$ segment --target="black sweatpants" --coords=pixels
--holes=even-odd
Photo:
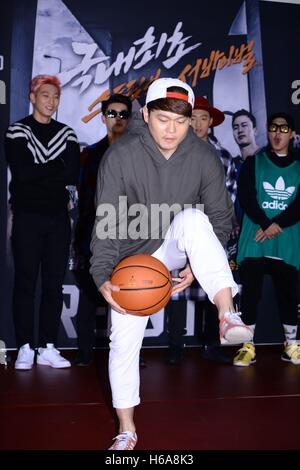
[[[12,243],[15,270],[13,300],[13,310],[15,330],[17,345],[19,347],[28,342],[34,348],[34,312],[36,288],[39,271],[41,269],[41,299],[39,311],[39,335],[38,346],[45,347],[47,343],[56,343],[63,302],[62,286],[69,255],[70,239],[71,232],[70,221],[67,211],[52,215],[44,215],[26,212],[17,212],[13,214]]]
[[[298,300],[297,289],[298,291],[297,280],[298,274],[296,268],[287,264],[283,261],[264,257],[266,258],[246,258],[242,263],[240,269],[240,278],[242,286],[241,305],[242,319],[246,325],[252,325],[256,323],[258,305],[262,296],[263,279],[265,274],[269,274],[272,279],[278,303],[281,323],[288,325],[297,325],[297,316]]]

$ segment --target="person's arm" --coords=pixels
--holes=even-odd
[[[66,185],[77,185],[79,180],[80,164],[80,148],[77,139],[76,135],[70,127],[70,131],[67,140],[67,145],[62,157],[65,164],[65,174],[64,176]]]
[[[41,164],[35,163],[33,155],[27,146],[27,140],[24,138],[18,138],[12,139],[6,136],[5,141],[5,150],[7,161],[11,170],[12,175],[21,182],[32,182],[44,179],[62,172],[65,166],[65,162],[59,157],[54,160]]]
[[[221,161],[213,148],[207,148],[207,154],[205,160],[203,160],[203,167],[200,198],[203,205],[204,203],[204,212],[209,218],[215,233],[223,246],[225,246],[232,228],[233,205],[225,185],[225,173]]]
[[[107,281],[109,280],[113,269],[116,264],[119,255],[120,241],[118,237],[119,225],[119,197],[125,194],[125,189],[123,183],[121,165],[122,158],[119,155],[119,150],[109,148],[102,160],[99,168],[98,175],[96,193],[96,217],[92,237],[91,246],[90,244],[92,254],[90,271],[98,289]],[[123,156],[123,160],[127,158]]]
[[[236,198],[237,192],[237,171],[235,165],[234,160],[228,151],[228,165],[225,178],[226,182],[226,187],[231,198],[232,202],[234,202]]]
[[[254,156],[252,157],[248,157],[242,166],[239,177],[238,182],[237,196],[240,204],[243,210],[254,223],[257,224],[264,230],[270,226],[272,222],[267,216],[263,210],[261,209],[257,200],[257,195],[255,177],[255,158],[260,158]]]
[[[77,187],[78,193],[78,216],[75,231],[75,239],[74,244],[79,256],[86,252],[86,244],[90,242],[92,227],[95,216],[95,199],[96,183],[94,187],[94,181],[97,175],[89,171],[92,160],[90,151],[88,147],[86,147],[81,151],[80,158],[80,168],[79,179]],[[92,185],[90,180],[92,177]]]
[[[225,182],[227,190],[231,198],[232,202],[234,202],[236,198],[237,186],[237,172],[233,158],[229,151],[221,146],[219,142],[214,138],[214,141],[210,136],[209,142],[215,149],[220,159],[224,169],[225,175]]]
[[[77,188],[79,196],[79,208],[81,204],[81,203],[80,199],[82,194],[84,200],[84,195],[86,187],[86,176],[89,160],[89,151],[87,147],[86,147],[81,150],[80,155],[80,168],[78,181]]]

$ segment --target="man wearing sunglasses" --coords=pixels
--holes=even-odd
[[[78,190],[79,196],[79,201],[78,203],[79,211],[75,237],[75,249],[78,261],[76,275],[80,290],[80,297],[77,318],[78,352],[74,362],[78,366],[86,366],[90,364],[92,360],[93,350],[93,345],[95,341],[95,335],[94,335],[97,307],[106,307],[106,302],[99,294],[89,272],[90,264],[89,260],[91,256],[90,247],[91,236],[95,218],[95,196],[97,175],[100,162],[104,154],[111,144],[118,140],[124,133],[127,128],[131,116],[132,104],[130,98],[121,94],[112,94],[108,100],[102,102],[102,111],[101,118],[106,127],[107,135],[98,142],[83,149],[81,153],[81,170],[80,181]]]
[[[288,114],[282,112],[271,115],[268,121],[268,136],[269,144],[265,151],[261,151],[253,157],[247,159],[242,168],[238,183],[238,196],[242,207],[245,213],[243,220],[238,249],[238,262],[240,266],[240,276],[242,285],[241,308],[243,321],[254,330],[256,322],[258,306],[261,297],[264,274],[271,274],[278,302],[280,318],[285,338],[285,346],[281,359],[296,365],[300,365],[300,348],[296,343],[297,329],[297,309],[298,305],[297,292],[297,271],[300,265],[300,251],[299,247],[300,231],[300,218],[299,214],[300,198],[300,163],[291,150],[291,142],[295,134],[295,127],[293,118]],[[234,365],[247,367],[256,361],[254,342],[250,341],[244,344],[237,354],[234,359]]]

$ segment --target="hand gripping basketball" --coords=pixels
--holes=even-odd
[[[137,254],[124,259],[114,268],[111,278],[111,284],[119,286],[120,291],[112,291],[112,296],[115,301],[130,314],[141,316],[150,315],[156,313],[166,305],[171,297],[172,285],[172,278],[170,273],[164,264],[157,259],[149,255],[143,254]]]

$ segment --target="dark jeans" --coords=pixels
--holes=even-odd
[[[240,275],[242,287],[241,302],[242,320],[248,325],[255,324],[258,310],[258,305],[261,299],[264,275],[268,274],[271,276],[274,286],[279,308],[280,318],[282,324],[291,325],[297,325],[298,294],[297,296],[298,284],[297,285],[298,276],[296,268],[280,260],[268,258],[246,258],[242,263],[240,269]]]
[[[55,343],[57,338],[63,302],[62,287],[69,254],[70,236],[70,221],[67,211],[59,214],[49,215],[21,212],[17,212],[13,214],[12,244],[15,272],[14,280],[13,307],[14,321],[17,345],[19,347],[27,343],[34,347],[34,334],[35,302],[36,288],[39,271],[41,272],[41,297],[39,311],[39,336],[38,345],[43,347],[48,343]]]

